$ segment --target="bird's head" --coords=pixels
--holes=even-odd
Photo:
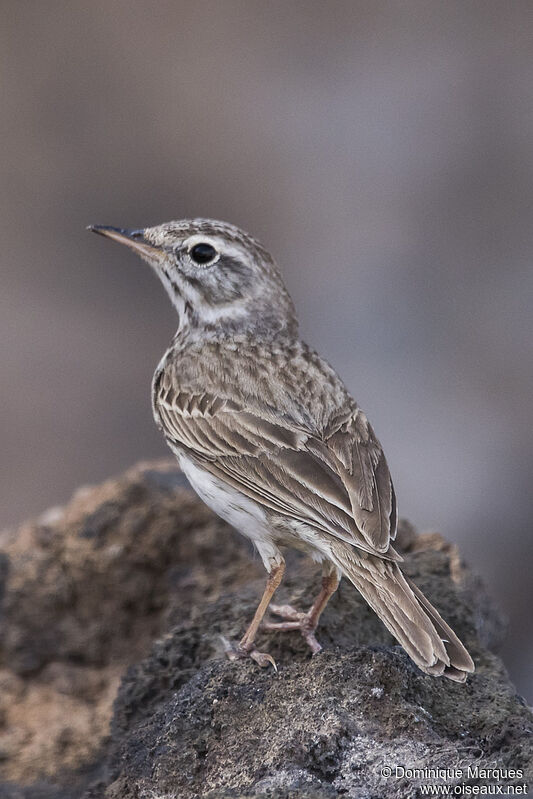
[[[131,230],[102,226],[91,226],[90,230],[124,244],[141,256],[155,271],[163,283],[180,317],[180,329],[187,327],[206,330],[222,336],[243,333],[262,338],[271,338],[281,335],[294,336],[298,330],[293,303],[285,287],[278,268],[271,256],[254,238],[228,223],[203,219],[195,219],[172,222],[136,230]]]

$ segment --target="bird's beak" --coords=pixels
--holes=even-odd
[[[141,255],[152,258],[156,255],[160,253],[160,249],[145,239],[143,229],[135,230],[122,229],[109,226],[89,225],[87,229],[98,234],[112,239],[127,246]]]

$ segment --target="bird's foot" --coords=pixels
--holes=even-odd
[[[221,637],[226,657],[231,661],[248,658],[252,658],[262,669],[271,665],[277,673],[277,666],[273,657],[269,654],[258,651],[253,645],[243,645],[242,643],[236,644],[223,637]]]
[[[286,620],[282,622],[263,622],[262,627],[267,630],[288,631],[295,630],[299,630],[301,634],[311,650],[313,655],[321,651],[322,647],[315,636],[315,632],[318,621],[311,612],[301,612],[289,605],[282,605],[270,604],[269,609],[272,613]]]

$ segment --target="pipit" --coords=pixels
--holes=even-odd
[[[264,623],[266,629],[299,630],[314,654],[322,648],[314,635],[320,616],[343,575],[349,579],[422,671],[461,682],[474,670],[474,663],[462,643],[421,592],[399,569],[401,558],[392,545],[398,527],[395,496],[384,452],[366,417],[330,365],[299,338],[295,309],[272,256],[253,238],[230,224],[197,218],[133,231],[94,225],[93,231],[129,246],[154,268],[179,315],[178,330],[155,372],[152,385],[154,419],[188,479],[204,503],[254,543],[268,573],[265,590],[252,621],[238,645],[226,645],[229,658],[250,657],[260,665],[275,664],[270,655],[256,650],[255,639],[267,609],[284,621]],[[290,606],[269,604],[286,568],[280,547],[292,547],[305,552],[323,567],[322,588],[308,612],[299,612]]]

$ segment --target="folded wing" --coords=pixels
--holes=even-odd
[[[302,428],[267,407],[256,409],[244,408],[232,400],[201,394],[174,391],[163,381],[158,390],[155,404],[160,423],[170,444],[183,448],[207,470],[275,513],[303,522],[365,550],[395,560],[400,558],[389,545],[396,532],[396,511],[394,493],[386,461],[382,449],[362,411],[353,408],[332,419],[320,434]]]

